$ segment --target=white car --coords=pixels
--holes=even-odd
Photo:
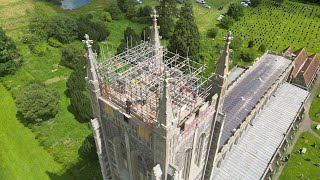
[[[196,2],[203,4],[205,4],[205,0],[196,0]]]
[[[224,18],[222,17],[226,17],[224,15],[220,15],[217,19],[219,21],[220,21]]]

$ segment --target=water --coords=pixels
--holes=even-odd
[[[71,10],[84,5],[90,2],[90,0],[62,0],[61,3],[61,8],[65,9],[69,9]]]

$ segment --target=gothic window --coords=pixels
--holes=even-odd
[[[183,171],[183,178],[184,180],[188,180],[189,179],[189,175],[191,164],[192,150],[191,148],[187,150],[185,154],[184,166]]]
[[[200,166],[202,158],[201,159],[203,152],[203,147],[206,136],[204,133],[199,137],[199,142],[197,144],[195,159],[195,164],[198,166]]]

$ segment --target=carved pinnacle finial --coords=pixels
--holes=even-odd
[[[87,34],[84,35],[85,40],[82,40],[82,42],[87,46],[85,47],[90,48],[93,46],[90,44],[94,43],[92,42],[94,41],[89,39],[89,35]]]
[[[227,36],[224,37],[224,40],[228,43],[226,44],[230,44],[232,39],[233,39],[232,34],[232,32],[230,31],[228,31]]]
[[[154,9],[153,12],[154,13],[150,16],[154,19],[152,20],[157,20],[157,16],[158,18],[159,16],[157,13],[156,9]]]

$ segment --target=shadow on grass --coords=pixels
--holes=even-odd
[[[92,134],[88,136],[87,136],[79,150],[78,149],[79,160],[76,164],[72,165],[62,173],[57,173],[47,172],[48,176],[53,180],[101,180],[102,176],[98,158],[97,156],[95,143]]]

